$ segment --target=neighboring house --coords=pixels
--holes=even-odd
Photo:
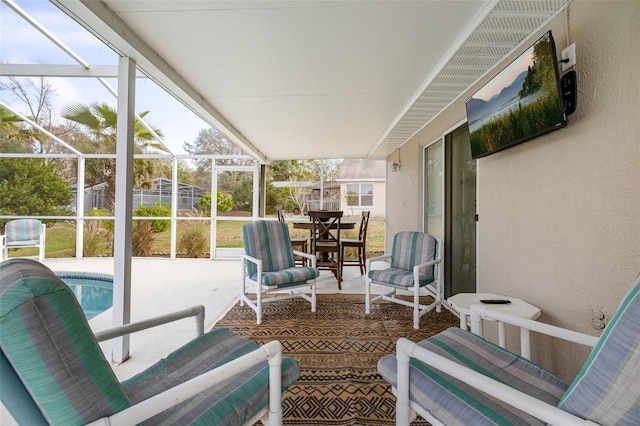
[[[309,206],[308,211],[317,210],[327,210],[334,211],[341,210],[340,196],[341,190],[339,183],[332,181],[324,182],[322,184],[318,182],[311,191],[308,203]]]
[[[386,160],[345,159],[340,168],[336,181],[340,186],[340,209],[349,215],[358,215],[365,210],[369,210],[372,216],[385,216],[386,202]]]
[[[156,202],[161,202],[167,204],[171,204],[172,200],[172,181],[162,178],[157,178],[152,180],[153,184],[151,189],[134,188],[133,193],[133,208],[143,205],[152,205]],[[200,197],[208,192],[203,189],[189,184],[178,183],[178,210],[187,210],[200,209],[198,203]],[[104,191],[106,184],[102,183],[94,186],[85,188],[84,201],[84,212],[94,209],[106,209],[107,207]],[[74,197],[68,209],[76,212],[76,203],[77,186],[73,184],[71,188]]]

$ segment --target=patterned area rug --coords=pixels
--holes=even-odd
[[[235,332],[261,344],[272,340],[280,340],[285,354],[297,360],[301,368],[301,378],[288,389],[283,400],[283,424],[294,425],[395,425],[395,399],[388,384],[377,373],[377,362],[383,356],[395,351],[395,343],[399,336],[418,341],[458,324],[460,320],[443,307],[441,314],[433,311],[422,317],[419,331],[412,328],[412,308],[388,302],[373,303],[371,315],[364,315],[364,295],[317,295],[317,312],[311,313],[309,303],[299,298],[268,303],[263,311],[263,324],[257,326],[255,313],[249,307],[236,305],[217,323],[215,327],[227,327]],[[427,425],[419,417],[412,425]]]

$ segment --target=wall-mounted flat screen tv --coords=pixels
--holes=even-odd
[[[477,158],[483,157],[560,128],[567,126],[559,86],[559,75],[555,44],[550,30],[466,101],[466,109],[469,129],[472,157]]]

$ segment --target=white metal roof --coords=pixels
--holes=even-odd
[[[355,158],[383,159],[403,143],[563,7],[568,0],[287,1],[129,0],[51,0],[117,51],[134,59],[141,70],[258,159]]]

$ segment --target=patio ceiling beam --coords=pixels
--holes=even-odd
[[[17,4],[11,0],[1,0],[16,13],[40,32],[81,65],[86,68],[89,68],[89,64],[85,61],[52,33],[43,26],[21,8]]]
[[[117,66],[107,65],[91,65],[90,69],[79,65],[36,64],[0,64],[0,76],[23,77],[76,77],[99,78],[117,78]],[[140,73],[135,77],[140,78],[146,77]]]
[[[123,21],[105,3],[91,0],[50,0],[58,7],[113,49],[120,55],[132,58],[143,72],[204,120],[224,133],[235,143],[260,162],[267,162],[267,157],[198,92]]]

